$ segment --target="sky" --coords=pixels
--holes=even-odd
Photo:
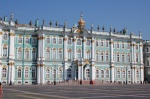
[[[15,14],[13,19],[15,22],[16,18],[20,24],[28,24],[31,20],[33,24],[37,18],[38,20],[39,18],[39,24],[42,24],[43,17],[45,20],[45,25],[49,26],[49,22],[52,21],[54,26],[57,20],[59,24],[63,25],[65,20],[67,20],[68,29],[69,28],[71,28],[74,24],[78,24],[78,20],[80,19],[80,14],[82,10],[83,16],[83,18],[86,23],[86,29],[90,29],[91,24],[94,24],[94,30],[98,30],[97,29],[98,24],[99,25],[101,29],[103,25],[104,26],[106,31],[109,31],[110,27],[111,24],[112,28],[116,28],[116,31],[120,31],[124,28],[127,28],[128,34],[132,31],[135,35],[139,35],[139,31],[141,31],[144,40],[150,40],[150,0],[0,0],[0,17],[2,17],[7,16],[9,20],[10,19],[10,15],[11,13]]]

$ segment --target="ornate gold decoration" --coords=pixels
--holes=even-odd
[[[0,32],[0,35],[2,35],[2,32]]]
[[[95,66],[95,64],[90,65],[93,66]]]
[[[140,69],[144,69],[144,67],[140,67]]]
[[[92,40],[92,43],[96,42],[94,41],[96,40]]]
[[[83,39],[83,42],[86,42],[86,39]]]
[[[143,47],[143,45],[141,44],[138,46]]]
[[[78,22],[78,24],[80,27],[84,27],[85,23],[85,22],[82,18],[83,16],[81,12],[80,19]]]
[[[78,65],[78,60],[77,61],[76,59],[75,64]]]
[[[108,43],[113,44],[115,43],[111,41]]]
[[[7,44],[4,44],[4,48],[7,48]]]
[[[71,52],[73,50],[69,49],[68,52]]]
[[[22,37],[22,34],[19,34],[19,37]]]
[[[42,40],[46,38],[43,36],[40,37],[41,41]]]
[[[14,33],[10,33],[10,36],[15,36],[15,34]]]
[[[74,42],[77,40],[74,38],[73,41]]]
[[[37,67],[40,67],[40,64],[37,64]]]
[[[90,64],[90,62],[87,58],[84,62],[86,64]]]
[[[34,51],[36,51],[36,48],[31,49]]]
[[[64,41],[67,41],[67,38],[64,38]]]
[[[115,66],[110,66],[110,68],[115,68]]]
[[[41,67],[45,66],[45,64],[40,64]]]
[[[2,65],[1,61],[0,64],[1,65]]]
[[[78,64],[78,66],[82,66],[82,64]]]

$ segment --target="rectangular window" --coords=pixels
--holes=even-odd
[[[90,45],[90,40],[87,40],[86,44],[87,42],[87,45]]]
[[[130,49],[130,43],[128,43],[127,48]]]
[[[117,48],[119,48],[119,43],[117,43]]]
[[[32,59],[35,60],[36,60],[36,51],[33,50],[32,53]]]
[[[22,51],[20,50],[18,50],[18,59],[21,59],[22,57]]]
[[[7,47],[4,47],[3,50],[3,56],[6,57],[7,57]]]
[[[35,45],[36,45],[36,38],[32,38],[32,44]]]
[[[106,47],[110,46],[109,45],[108,40],[106,43]]]
[[[105,46],[104,45],[102,40],[101,43],[101,47]]]
[[[62,39],[59,39],[59,44],[62,44]]]
[[[7,40],[7,35],[8,37],[7,33],[4,33],[3,38],[5,40]]]
[[[28,38],[25,39],[26,44],[29,44],[30,39]]]
[[[123,42],[122,45],[123,50],[125,47]]]
[[[29,51],[25,51],[25,59],[29,59]]]
[[[46,44],[47,42],[49,45],[50,41],[50,38],[47,38],[46,40]]]
[[[18,43],[22,43],[22,37],[19,37],[18,39]]]

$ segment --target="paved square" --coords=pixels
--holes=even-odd
[[[150,85],[147,84],[143,85],[134,85],[130,84],[132,85],[75,85],[70,86],[58,85],[55,86],[51,85],[25,85],[19,86],[21,85],[11,86],[3,86],[3,93],[0,98],[1,99],[111,99],[109,98],[114,99],[149,99],[150,97]]]

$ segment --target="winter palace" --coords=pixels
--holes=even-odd
[[[140,31],[138,36],[133,33],[128,33],[126,28],[118,32],[117,32],[115,28],[110,27],[109,31],[105,31],[105,26],[100,27],[99,25],[95,31],[92,23],[90,30],[85,28],[85,22],[83,19],[83,15],[81,14],[79,19],[78,24],[70,28],[67,27],[67,21],[64,22],[64,25],[59,25],[57,21],[54,25],[51,20],[49,23],[49,27],[45,25],[45,20],[42,21],[42,25],[39,25],[38,18],[33,25],[32,21],[30,21],[29,24],[20,24],[17,20],[13,22],[13,15],[12,13],[9,19],[5,15],[4,19],[0,18],[0,82],[7,85],[12,84],[18,85],[30,84],[45,84],[49,82],[59,82],[71,80],[75,80],[80,82],[80,84],[86,83],[93,84],[97,82],[106,82],[113,83],[117,82],[131,84],[139,83],[143,83],[144,79],[143,49],[143,42],[141,33]]]

